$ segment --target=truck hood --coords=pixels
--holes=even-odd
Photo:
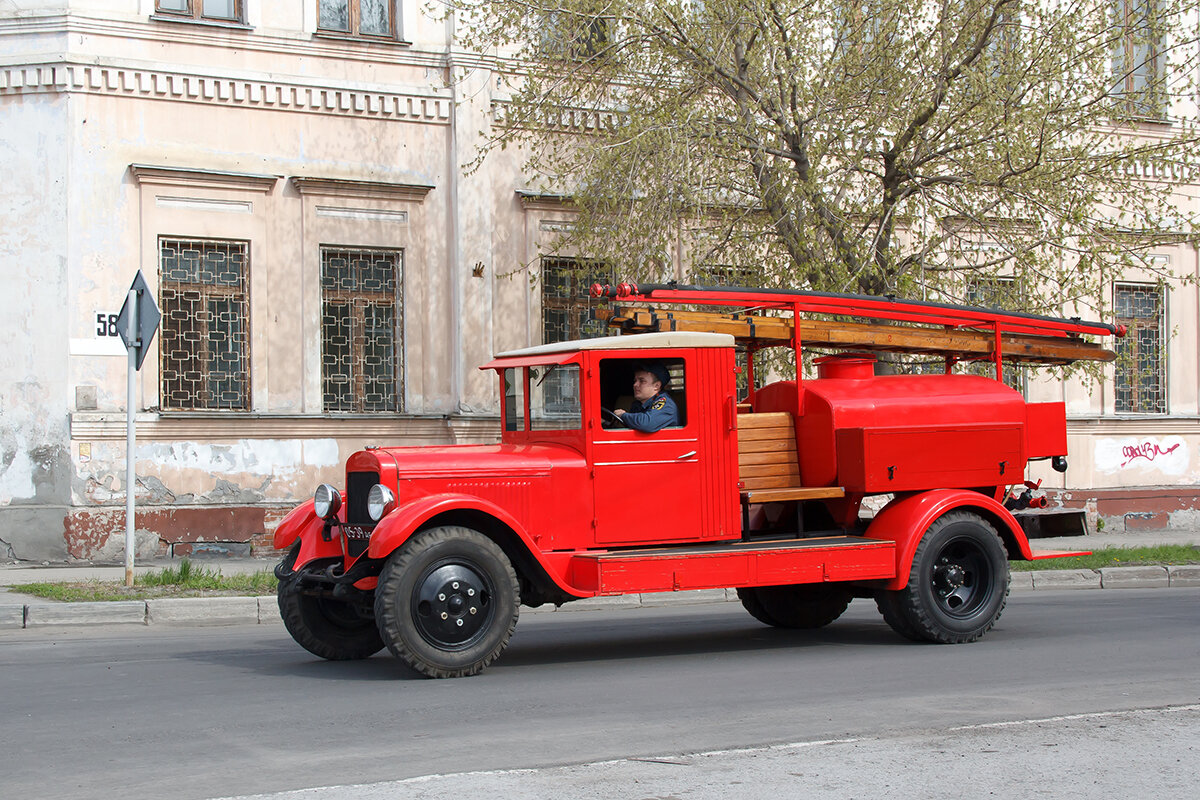
[[[383,448],[367,452],[383,465],[390,461],[395,465],[397,477],[403,479],[482,477],[533,477],[549,475],[555,467],[578,466],[584,462],[582,455],[569,447],[544,444],[517,445],[497,444],[493,445],[456,445]]]

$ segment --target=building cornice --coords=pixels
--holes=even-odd
[[[301,195],[349,197],[364,199],[396,200],[421,202],[435,187],[431,185],[394,183],[320,177],[292,176],[290,181]]]
[[[243,190],[270,193],[281,176],[231,172],[194,168],[185,168],[135,164],[130,164],[129,171],[140,185],[162,185],[231,190]]]
[[[0,65],[0,96],[38,94],[88,94],[222,106],[445,125],[449,123],[452,107],[451,98],[364,87],[252,77],[219,76],[162,68],[72,61],[44,59],[41,63]]]

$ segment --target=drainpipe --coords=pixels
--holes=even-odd
[[[460,268],[461,248],[461,225],[459,206],[459,176],[457,165],[458,128],[457,121],[457,92],[454,71],[455,12],[451,9],[447,14],[445,22],[446,47],[445,60],[446,82],[450,92],[450,104],[447,159],[446,163],[449,213],[448,223],[449,231],[447,254],[450,270],[450,340],[452,415],[463,412],[462,339],[462,292]]]

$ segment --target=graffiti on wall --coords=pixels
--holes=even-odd
[[[1177,436],[1162,437],[1128,437],[1112,439],[1101,439],[1096,442],[1095,457],[1097,469],[1108,473],[1135,470],[1141,472],[1155,472],[1170,476],[1181,476],[1188,472],[1190,461],[1189,448],[1182,438]]]

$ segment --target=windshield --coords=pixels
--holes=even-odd
[[[580,398],[580,370],[577,364],[553,365],[529,367],[531,430],[573,430],[582,428],[582,418]]]

